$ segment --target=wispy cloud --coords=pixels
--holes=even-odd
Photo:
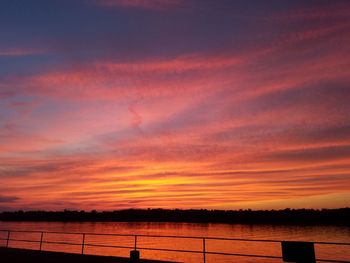
[[[8,49],[0,49],[0,57],[16,57],[27,56],[38,55],[47,53],[48,52],[43,50],[29,49],[17,48],[15,49],[12,48]]]
[[[18,200],[18,198],[13,196],[0,196],[0,203],[10,203],[14,202]]]
[[[49,57],[31,56],[33,49],[11,50],[10,45],[0,53],[0,90],[0,189],[2,202],[15,208],[61,209],[65,208],[90,209],[111,209],[135,207],[226,208],[297,207],[309,205],[320,208],[324,202],[330,207],[342,206],[349,197],[349,137],[350,61],[346,55],[350,52],[349,32],[348,7],[338,10],[331,4],[314,7],[309,3],[281,10],[275,6],[264,16],[242,4],[215,1],[209,5],[201,4],[199,11],[189,4],[189,12],[167,13],[157,11],[181,6],[184,1],[98,1],[93,3],[117,9],[91,7],[85,1],[73,6],[75,16],[97,22],[88,28],[72,23],[70,28],[54,27],[63,30],[65,38],[57,39],[49,33],[50,24],[42,28],[33,22],[29,28],[39,29],[40,46],[47,46],[47,50],[57,50]],[[94,39],[83,44],[76,28],[83,33],[85,29]],[[246,15],[234,17],[230,15],[233,7]],[[38,40],[27,37],[33,47]],[[9,29],[7,41],[14,40]],[[334,201],[325,202],[330,195]],[[177,40],[173,47],[170,40]]]

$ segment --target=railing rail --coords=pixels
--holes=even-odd
[[[86,247],[116,248],[139,250],[145,250],[169,252],[177,252],[199,254],[203,254],[203,262],[206,263],[206,255],[218,255],[229,256],[250,257],[272,259],[282,259],[282,256],[262,255],[254,254],[232,253],[216,251],[208,251],[206,248],[206,241],[209,240],[232,241],[249,242],[281,243],[284,240],[260,239],[230,238],[224,237],[214,237],[192,236],[159,235],[133,234],[92,233],[86,232],[69,232],[47,231],[21,230],[7,230],[0,229],[0,232],[7,232],[7,238],[0,238],[0,240],[5,241],[6,243],[5,247],[10,247],[10,241],[34,243],[39,243],[39,249],[41,252],[43,244],[71,245],[72,246],[81,246],[81,254],[83,254]],[[153,238],[170,238],[183,239],[202,240],[202,250],[195,250],[177,249],[163,248],[141,247],[137,246],[138,237]],[[127,237],[134,237],[134,242],[133,246],[110,245],[100,244],[86,243],[86,236],[104,236]],[[45,234],[72,235],[80,235],[82,239],[81,243],[57,241],[49,241],[44,239]],[[39,240],[32,240],[11,238],[11,233],[33,233],[40,234]],[[322,245],[331,245],[350,246],[350,243],[344,242],[335,242],[311,241],[311,243]],[[317,258],[316,261],[323,262],[346,263],[350,263],[350,261],[331,259],[321,259]]]

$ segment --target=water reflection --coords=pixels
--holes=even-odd
[[[149,223],[89,222],[80,223],[42,222],[0,222],[0,229],[70,232],[106,233],[131,234],[168,235],[219,237],[258,239],[295,240],[316,241],[350,242],[350,228],[335,226],[291,226],[223,224],[201,224],[179,223]],[[217,251],[229,253],[254,254],[280,256],[280,244],[276,243],[244,242],[238,241],[206,240],[206,251]],[[138,247],[194,250],[202,251],[203,247],[202,240],[166,238],[138,237]],[[185,262],[202,262],[202,254],[193,254],[174,252],[165,252],[141,250],[141,257]],[[350,252],[347,246],[316,245],[316,254],[318,258],[350,260]],[[134,237],[96,236],[86,236],[85,244],[96,244],[133,247]],[[253,262],[282,262],[280,260],[225,256],[207,255],[207,262],[231,262],[235,261],[244,263]],[[121,256],[128,256],[130,249],[86,246],[84,253]],[[82,236],[78,235],[45,234],[44,241],[53,242],[65,242],[81,244]],[[44,244],[41,249],[77,253],[81,252],[81,245]],[[40,235],[31,233],[13,233],[11,238],[18,239],[40,240]],[[39,245],[35,243],[26,243],[19,241],[11,241],[10,246],[37,249]],[[5,237],[6,233],[1,233],[1,238]]]

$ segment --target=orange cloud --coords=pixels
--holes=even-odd
[[[329,207],[342,206],[349,197],[349,147],[350,143],[349,104],[350,62],[347,56],[349,49],[349,23],[343,21],[346,11],[321,11],[310,18],[313,22],[301,28],[295,21],[304,20],[305,13],[296,13],[283,22],[290,26],[288,31],[281,30],[273,36],[264,34],[256,41],[247,41],[247,45],[237,49],[228,45],[221,49],[184,53],[177,55],[156,55],[130,60],[104,56],[85,59],[86,63],[66,63],[24,74],[3,77],[0,89],[1,104],[0,123],[1,203],[15,209],[61,209],[65,208],[84,209],[115,209],[135,207],[194,208],[279,208],[308,206],[311,202],[316,208],[325,204]],[[166,8],[178,6],[182,1],[107,1],[101,4],[146,8]],[[317,20],[321,17],[332,17],[332,23],[325,24]],[[276,16],[264,22],[270,26],[280,17]],[[1,54],[21,55],[28,53],[16,51]],[[327,197],[334,201],[325,203]],[[339,12],[341,17],[333,20]]]

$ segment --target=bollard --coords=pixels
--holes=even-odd
[[[140,261],[140,252],[137,250],[131,250],[130,253],[130,263],[139,263]]]
[[[281,243],[282,249],[282,253],[283,261],[285,262],[306,263],[316,263],[315,253],[314,248],[314,243],[310,242],[287,241],[286,241],[282,241]]]

